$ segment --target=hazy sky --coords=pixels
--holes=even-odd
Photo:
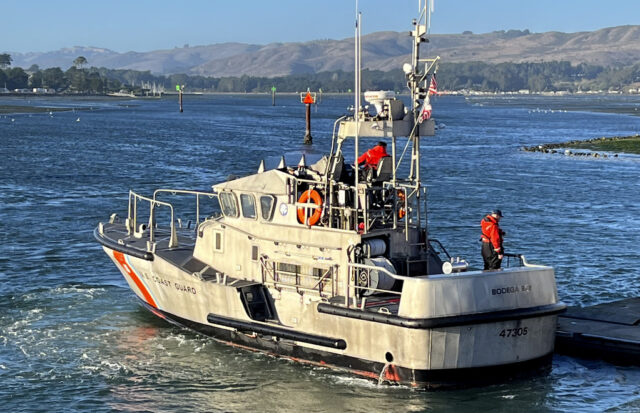
[[[226,42],[236,42],[262,44],[274,42],[290,42],[323,39],[340,39],[353,36],[355,0],[189,0],[177,1],[155,0],[1,0],[0,5],[0,52],[7,51],[21,52],[54,50],[74,46],[92,46],[108,48],[117,51],[145,51],[171,48],[188,44],[192,46]],[[533,32],[556,31],[570,32],[587,31],[619,25],[640,24],[640,0],[436,0],[431,33],[459,33],[468,30],[478,33],[511,29],[528,29]],[[417,15],[417,0],[359,0],[359,7],[363,15],[363,33],[385,30],[402,31],[410,29],[410,19]]]

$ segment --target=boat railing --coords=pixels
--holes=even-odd
[[[348,276],[345,280],[345,306],[350,307],[358,307],[358,299],[361,298],[360,307],[364,307],[366,296],[376,293],[389,294],[401,296],[401,292],[388,289],[384,289],[376,288],[371,286],[371,275],[372,271],[376,271],[396,280],[406,279],[407,277],[398,275],[391,272],[384,268],[372,265],[356,263],[349,263],[347,268]]]
[[[503,261],[503,267],[507,268],[516,267],[534,267],[538,265],[528,263],[524,255],[520,254],[509,253],[505,253]],[[435,251],[442,261],[452,261],[453,258],[439,240],[435,239],[429,239],[429,245],[433,251]]]
[[[278,263],[263,255],[261,255],[260,260],[262,279],[262,283],[268,286],[272,286],[279,291],[282,288],[292,289],[301,294],[305,292],[313,292],[319,294],[321,297],[330,298],[336,295],[337,277],[338,272],[336,266],[321,269],[322,273],[319,276],[307,274],[297,271],[284,270],[278,267]]]
[[[443,245],[438,239],[429,239],[428,242],[430,247],[439,257],[442,261],[449,261],[452,257]]]
[[[418,186],[398,181],[394,182],[388,181],[381,182],[377,185],[361,182],[357,186],[349,183],[332,181],[328,183],[311,179],[295,177],[292,183],[294,196],[309,190],[321,191],[325,198],[321,206],[310,203],[301,203],[291,200],[297,208],[303,208],[305,221],[318,208],[323,208],[323,216],[328,217],[325,224],[330,227],[367,233],[374,229],[383,227],[402,228],[408,233],[409,228],[419,223],[418,215],[420,214],[419,198],[418,194],[420,190]],[[351,201],[356,193],[359,199],[358,209],[354,209]],[[360,224],[364,223],[363,229]]]
[[[196,227],[200,224],[201,206],[201,198],[215,199],[219,198],[217,193],[192,190],[170,189],[166,189],[163,188],[154,190],[153,199],[157,200],[158,195],[163,193],[173,195],[195,195],[196,221]]]
[[[178,242],[175,223],[174,207],[169,203],[160,201],[140,195],[131,190],[129,193],[129,200],[127,226],[128,235],[135,235],[138,231],[138,201],[149,202],[149,220],[147,226],[149,229],[149,241],[152,246],[155,241],[156,213],[156,207],[167,207],[170,211],[170,231],[169,248],[174,248],[178,246]]]
[[[504,256],[503,263],[505,268],[517,266],[524,267],[535,267],[536,265],[528,263],[524,255],[520,254],[505,253]],[[513,261],[514,265],[511,265]]]
[[[157,199],[160,194],[165,193],[173,195],[195,195],[196,228],[200,223],[201,209],[201,197],[205,197],[212,199],[217,197],[216,193],[189,190],[169,189],[158,189],[154,191],[152,198],[146,197],[131,191],[129,193],[129,201],[127,227],[128,234],[131,235],[141,232],[138,226],[138,222],[140,218],[138,203],[141,201],[149,204],[149,211],[148,222],[144,228],[148,227],[149,231],[149,239],[150,245],[154,245],[157,226],[158,213],[156,211],[158,207],[163,207],[168,209],[170,213],[170,222],[169,226],[170,230],[169,248],[174,248],[178,246],[178,239],[176,227],[176,222],[182,223],[175,218],[175,209],[172,203],[161,201]]]
[[[345,279],[345,283],[344,287],[345,293],[345,306],[350,307],[364,307],[363,301],[358,302],[358,298],[362,300],[368,296],[375,293],[401,295],[400,291],[376,288],[371,286],[371,275],[372,271],[378,272],[378,280],[381,274],[396,281],[415,280],[415,276],[398,275],[382,267],[372,265],[357,263],[348,263],[347,269],[348,275]],[[520,254],[503,254],[508,261],[504,267],[506,269],[512,267],[525,267],[529,268],[544,267],[538,265],[532,264],[527,261],[524,255]],[[475,275],[481,275],[484,271],[474,271]],[[520,265],[509,265],[511,260],[516,262]],[[445,274],[435,274],[439,276]],[[466,274],[471,275],[470,273],[466,272]]]

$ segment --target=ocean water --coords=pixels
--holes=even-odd
[[[313,147],[304,146],[304,107],[296,96],[279,96],[274,107],[269,96],[185,96],[185,113],[178,113],[177,99],[0,98],[0,104],[73,107],[80,110],[52,113],[0,115],[0,381],[2,411],[355,411],[640,411],[640,368],[556,355],[549,373],[477,388],[427,392],[375,383],[340,372],[313,367],[229,347],[164,322],[140,308],[121,275],[91,236],[94,227],[114,212],[126,215],[128,189],[149,195],[157,186],[205,190],[230,174],[242,175],[256,170],[261,159],[275,161],[281,153],[307,153],[310,158],[328,151],[333,123],[352,102],[344,97],[323,96],[323,102],[312,110]],[[525,254],[529,261],[555,267],[559,297],[569,305],[591,305],[640,295],[640,156],[597,159],[521,152],[521,146],[580,139],[640,133],[640,117],[625,114],[592,112],[606,107],[629,113],[640,105],[640,99],[621,97],[593,103],[595,98],[552,99],[531,97],[506,99],[443,97],[434,106],[434,114],[444,126],[435,137],[422,139],[423,176],[428,186],[430,236],[440,239],[451,253],[480,266],[479,221],[486,212],[498,206],[505,213],[506,249]]]

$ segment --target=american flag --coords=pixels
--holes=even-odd
[[[430,119],[432,111],[432,107],[428,98],[428,96],[424,101],[422,108],[421,107],[420,113],[418,117],[418,123],[422,123],[424,121]]]
[[[429,96],[430,95],[438,95],[436,78],[434,73],[434,75],[432,75],[428,91]]]

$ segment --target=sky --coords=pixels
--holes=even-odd
[[[156,0],[1,0],[0,5],[0,52],[41,52],[76,46],[89,46],[106,48],[119,52],[144,51],[229,42],[264,44],[275,42],[294,42],[324,39],[341,39],[354,36],[355,0],[186,0],[178,1]],[[436,0],[430,33],[441,34],[460,33],[467,30],[476,33],[485,33],[497,30],[528,29],[533,32],[558,31],[567,32],[590,31],[612,26],[640,24],[640,0]],[[402,31],[409,30],[411,19],[417,16],[418,0],[358,0],[359,9],[362,13],[362,30],[364,34],[383,30]]]

